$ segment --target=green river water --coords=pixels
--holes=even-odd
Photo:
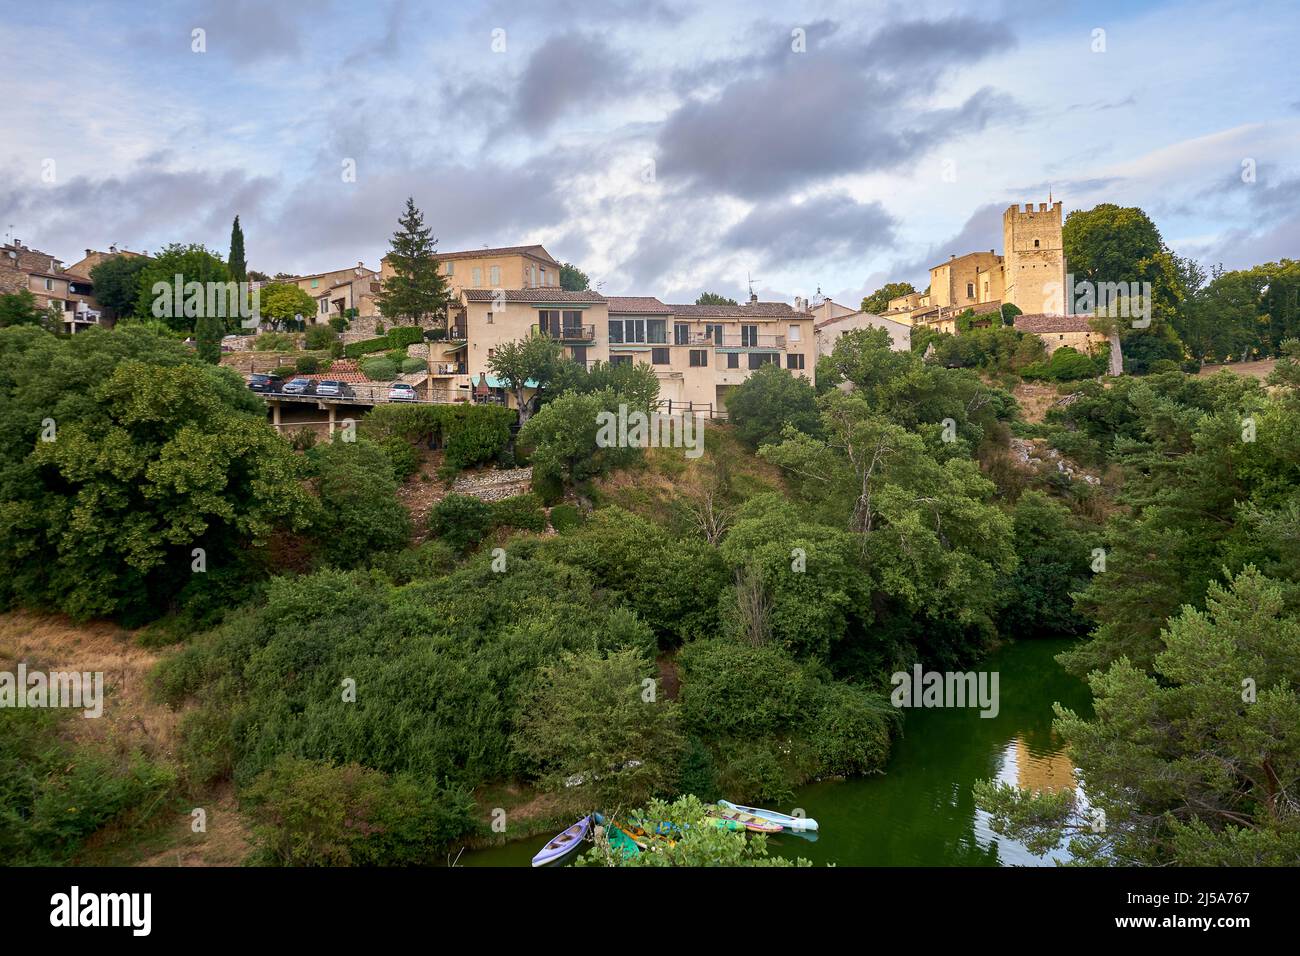
[[[1087,686],[1063,671],[1053,658],[1068,641],[1022,641],[995,652],[977,666],[980,671],[999,672],[1000,711],[995,718],[980,718],[978,709],[910,709],[884,775],[845,781],[827,781],[800,788],[794,805],[819,822],[820,830],[815,842],[789,834],[769,838],[769,849],[782,855],[801,856],[818,865],[863,866],[953,866],[1052,865],[1053,857],[1065,859],[1064,851],[1037,858],[1022,845],[990,831],[985,814],[975,809],[970,787],[979,778],[994,778],[1028,787],[1055,786],[1073,782],[1072,768],[1051,728],[1053,703],[1058,701],[1077,711],[1090,712]],[[462,855],[460,866],[527,866],[548,837],[539,836]],[[775,807],[789,813],[793,807]]]

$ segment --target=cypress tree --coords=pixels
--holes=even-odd
[[[244,247],[244,237],[238,215],[236,215],[233,222],[230,243],[230,248],[228,260],[228,267],[232,277],[237,282],[247,282],[247,270]]]

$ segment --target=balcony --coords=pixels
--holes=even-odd
[[[557,329],[538,325],[532,328],[539,334],[546,334],[562,342],[590,343],[596,340],[595,325],[570,325],[566,324]]]
[[[725,332],[719,337],[692,330],[685,341],[674,340],[675,345],[702,346],[710,346],[735,348],[786,349],[786,336],[772,333],[759,333],[751,335],[745,335],[739,332]]]

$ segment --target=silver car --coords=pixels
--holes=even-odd
[[[390,387],[388,394],[389,401],[416,401],[416,392],[411,384],[403,382],[394,382]]]

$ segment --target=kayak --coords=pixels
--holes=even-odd
[[[617,824],[610,822],[605,825],[605,834],[609,844],[612,849],[622,854],[624,858],[633,857],[640,853],[643,848],[629,832]]]
[[[559,834],[547,844],[532,858],[532,867],[544,866],[558,861],[574,851],[581,843],[587,834],[592,822],[591,817],[587,816]]]
[[[706,811],[707,816],[716,819],[730,821],[744,826],[746,830],[763,833],[775,833],[780,832],[785,828],[780,824],[767,821],[747,812],[720,807],[713,807]]]
[[[718,800],[719,806],[751,815],[765,821],[779,824],[788,829],[796,831],[807,830],[815,831],[819,829],[819,824],[815,819],[793,816],[775,811],[734,804],[725,800]]]

